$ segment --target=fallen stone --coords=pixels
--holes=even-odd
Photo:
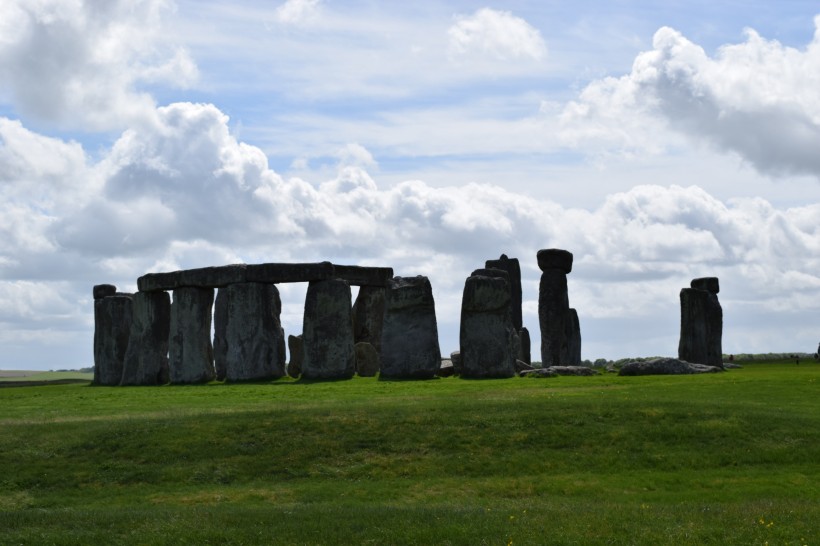
[[[561,271],[565,274],[568,274],[572,271],[573,257],[572,253],[561,249],[542,249],[537,252],[537,259],[538,265],[542,272],[552,269],[557,269]]]
[[[452,360],[448,359],[442,359],[441,366],[438,371],[437,376],[442,377],[449,377],[454,375],[454,368]]]
[[[691,363],[677,359],[669,358],[659,358],[645,361],[636,361],[628,362],[622,365],[619,371],[619,376],[654,375],[675,375],[686,374],[712,373],[724,371],[721,367]]]
[[[547,368],[534,368],[536,369],[526,370],[522,371],[519,375],[522,377],[541,378],[557,377],[559,375]]]
[[[111,295],[95,299],[94,306],[95,323],[94,342],[94,384],[106,386],[116,386],[120,384],[123,373],[123,365],[129,341],[133,310],[133,297],[129,295],[114,295],[115,288]]]
[[[440,352],[434,298],[428,277],[418,276],[416,277],[395,277],[388,281],[386,293],[386,308],[382,336],[381,372],[380,377],[394,379],[407,378],[423,379],[434,377],[440,367],[441,356]]]
[[[527,371],[535,369],[531,364],[525,362],[519,359],[515,360],[515,369],[516,373],[521,374],[521,372]]]
[[[303,322],[303,333],[304,359],[302,363],[302,378],[312,380],[323,379],[346,379],[354,376],[356,361],[353,338],[350,285],[345,281],[338,278],[311,282],[307,291]]]
[[[356,372],[361,377],[373,377],[377,375],[380,367],[379,362],[379,356],[372,344],[365,342],[359,342],[354,345],[356,360]]]
[[[583,366],[550,366],[548,369],[560,376],[590,376],[599,375],[598,371],[592,368]]]
[[[170,295],[166,292],[139,292],[133,295],[133,312],[128,346],[123,362],[123,373],[120,385],[161,385],[169,382],[168,356],[170,323]]]
[[[297,378],[301,375],[303,356],[303,344],[301,335],[296,336],[290,335],[288,337],[288,350],[290,354],[290,361],[287,368],[288,375],[293,378]]]
[[[214,299],[214,290],[209,288],[182,287],[174,290],[171,308],[169,347],[169,365],[170,383],[175,384],[187,384],[207,382],[215,379],[214,358],[211,337],[212,311]]]

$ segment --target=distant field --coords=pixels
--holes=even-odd
[[[0,382],[9,382],[32,381],[42,382],[75,380],[80,381],[93,381],[93,373],[75,372],[51,372],[29,371],[10,371],[0,370]]]
[[[0,544],[791,544],[820,544],[820,365],[812,362],[753,363],[725,373],[694,376],[619,377],[614,375],[544,379],[391,381],[363,378],[337,382],[307,383],[287,379],[268,383],[174,387],[105,388],[79,384],[0,388]]]

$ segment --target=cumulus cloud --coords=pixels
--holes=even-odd
[[[497,60],[518,59],[527,59],[539,61],[545,57],[547,52],[546,45],[539,31],[524,20],[507,11],[500,11],[482,7],[470,16],[458,16],[455,23],[448,30],[450,53],[454,56],[473,54],[490,57]]]
[[[321,0],[288,0],[276,9],[275,13],[275,17],[278,22],[284,24],[292,24],[294,25],[303,24],[312,20],[316,17],[319,11]]]
[[[140,88],[141,84],[165,84],[185,87],[197,77],[197,68],[185,50],[168,42],[163,33],[161,15],[172,8],[169,0],[154,0],[91,2],[67,2],[56,0],[37,2],[13,0],[3,3],[0,27],[0,87],[8,90],[16,106],[23,115],[69,127],[81,127],[85,129],[121,129],[152,114],[155,106],[153,98]]]
[[[627,152],[659,151],[675,141],[663,136],[667,128],[695,142],[705,142],[721,150],[736,153],[762,173],[774,175],[789,174],[806,174],[820,177],[820,157],[816,152],[816,144],[820,138],[820,97],[814,90],[820,87],[820,17],[816,17],[814,39],[803,49],[796,49],[762,37],[752,29],[746,30],[746,42],[722,46],[713,57],[673,28],[663,27],[655,33],[652,50],[637,55],[630,74],[593,81],[563,111],[564,135],[571,143],[597,141],[601,147]]]

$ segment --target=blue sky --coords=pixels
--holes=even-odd
[[[336,2],[329,0],[291,0],[280,2],[134,1],[86,2],[1,0],[0,17],[0,369],[51,369],[91,365],[93,328],[92,285],[109,282],[128,292],[145,272],[241,262],[329,261],[393,267],[398,275],[428,274],[433,284],[443,353],[458,349],[458,319],[464,279],[474,269],[504,253],[522,261],[525,321],[538,348],[536,251],[563,247],[576,255],[568,296],[581,321],[584,359],[676,354],[679,323],[678,291],[696,276],[720,277],[725,352],[812,351],[820,339],[820,94],[820,10],[811,2]],[[285,332],[299,334],[305,286],[281,286]]]

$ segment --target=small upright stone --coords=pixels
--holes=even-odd
[[[329,279],[321,281],[311,282],[307,291],[303,322],[304,359],[302,365],[302,379],[349,379],[355,374],[355,352],[354,348],[350,285],[342,279]]]
[[[500,270],[479,270],[465,280],[462,304],[460,335],[461,376],[467,378],[502,378],[515,376],[515,363],[518,351],[518,337],[512,321],[509,285],[506,272],[497,276],[493,273]]]
[[[425,379],[434,377],[440,368],[441,360],[434,300],[431,285],[426,276],[415,277],[395,277],[387,282],[385,317],[382,334],[381,373],[380,377],[396,379],[405,378]]]
[[[297,336],[289,335],[288,338],[288,349],[290,356],[290,360],[287,369],[288,375],[293,378],[298,378],[302,372],[303,350],[302,336],[301,334]]]
[[[576,310],[570,307],[565,324],[567,329],[566,333],[567,343],[567,353],[563,361],[568,366],[580,366],[581,362],[581,336],[579,320]]]
[[[379,371],[379,356],[372,344],[365,342],[359,342],[355,344],[356,364],[356,370],[358,375],[362,377],[374,377]]]
[[[208,382],[215,378],[214,359],[211,337],[212,311],[215,291],[211,288],[182,287],[174,290],[171,308],[169,348],[169,362],[170,382],[174,384],[188,384]]]
[[[120,384],[123,373],[123,365],[128,345],[133,312],[133,302],[132,295],[126,294],[115,295],[116,289],[111,285],[101,285],[112,287],[113,291],[106,291],[106,295],[94,300],[95,325],[94,342],[94,384],[108,386],[116,386]],[[97,291],[95,286],[95,296]]]
[[[219,289],[216,300],[215,311],[214,346],[217,375],[227,381],[254,381],[279,378],[285,375],[284,339],[280,321],[281,303],[278,290],[275,285],[252,282],[231,284]]]
[[[123,364],[122,385],[161,385],[169,382],[168,358],[171,302],[168,292],[157,291],[155,292],[137,292],[133,298],[133,315],[128,345]]]
[[[529,332],[526,327],[522,327],[519,333],[519,354],[518,359],[527,364],[532,364],[531,355],[531,340]]]

